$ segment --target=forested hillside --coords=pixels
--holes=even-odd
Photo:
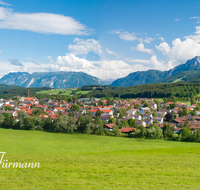
[[[139,98],[137,97],[146,98],[159,98],[175,96],[180,98],[181,97],[193,97],[200,93],[200,83],[172,83],[168,84],[148,84],[135,86],[129,87],[119,87],[114,89],[110,89],[100,88],[100,87],[87,95],[89,97],[99,97],[97,98],[106,97],[110,97],[131,98]]]

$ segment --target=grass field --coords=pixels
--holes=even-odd
[[[185,102],[181,101],[177,101],[176,103],[183,103],[189,105],[187,106],[191,106],[191,102],[189,101]]]
[[[58,94],[61,95],[70,95],[72,91],[70,90],[66,90],[56,89],[51,91],[49,90],[45,90],[37,92],[35,93],[41,94],[45,94],[58,95]],[[76,94],[82,94],[80,95],[85,94],[86,94],[92,91],[77,91]],[[63,93],[60,93],[61,92]]]
[[[172,83],[176,83],[182,81],[182,80],[184,77],[177,79],[172,82]]]
[[[0,151],[7,152],[5,158],[10,162],[40,162],[41,168],[34,169],[4,168],[0,167],[0,188],[3,189],[199,189],[200,185],[200,143],[192,143],[157,140],[141,140],[116,137],[100,136],[74,134],[76,135],[50,133],[35,131],[21,131],[6,129],[0,129]]]

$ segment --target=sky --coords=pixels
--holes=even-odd
[[[26,72],[30,73],[37,72],[72,71],[84,72],[106,81],[110,81],[127,76],[130,73],[138,71],[145,71],[151,69],[162,70],[168,70],[180,64],[184,64],[188,60],[200,55],[200,0],[97,0],[16,0],[0,0],[0,77],[2,77],[10,72]]]

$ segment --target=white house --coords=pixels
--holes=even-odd
[[[137,115],[136,114],[138,110],[139,109],[131,109],[127,111],[127,114],[133,115]]]
[[[154,116],[153,121],[156,121],[160,123],[163,123],[164,119],[163,117],[155,117]]]
[[[131,115],[135,118],[133,119],[140,120],[142,119],[141,115]]]
[[[140,114],[144,114],[146,111],[150,111],[151,109],[148,107],[144,107],[139,109]]]
[[[146,123],[143,121],[138,121],[140,120],[136,121],[136,125],[144,125],[142,126],[146,127]]]
[[[157,109],[157,104],[155,102],[151,102],[150,106],[151,106],[152,109]]]

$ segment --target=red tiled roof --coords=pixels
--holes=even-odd
[[[49,117],[46,115],[39,115],[39,117]]]
[[[175,131],[178,131],[184,129],[182,128],[174,128]]]
[[[113,128],[115,124],[111,123],[107,124],[104,125],[104,126],[110,129],[112,129]]]
[[[90,112],[97,112],[99,110],[97,109],[91,109]]]
[[[35,99],[31,97],[25,97],[25,100],[31,101]]]
[[[168,102],[165,104],[173,104],[175,102]]]
[[[112,110],[104,109],[100,110],[105,113],[107,113],[112,112]]]
[[[128,133],[129,132],[133,130],[135,128],[129,127],[123,127],[119,130],[122,132]]]
[[[55,109],[60,110],[62,108],[60,107],[55,107]]]
[[[104,108],[113,108],[113,106],[104,106]]]

